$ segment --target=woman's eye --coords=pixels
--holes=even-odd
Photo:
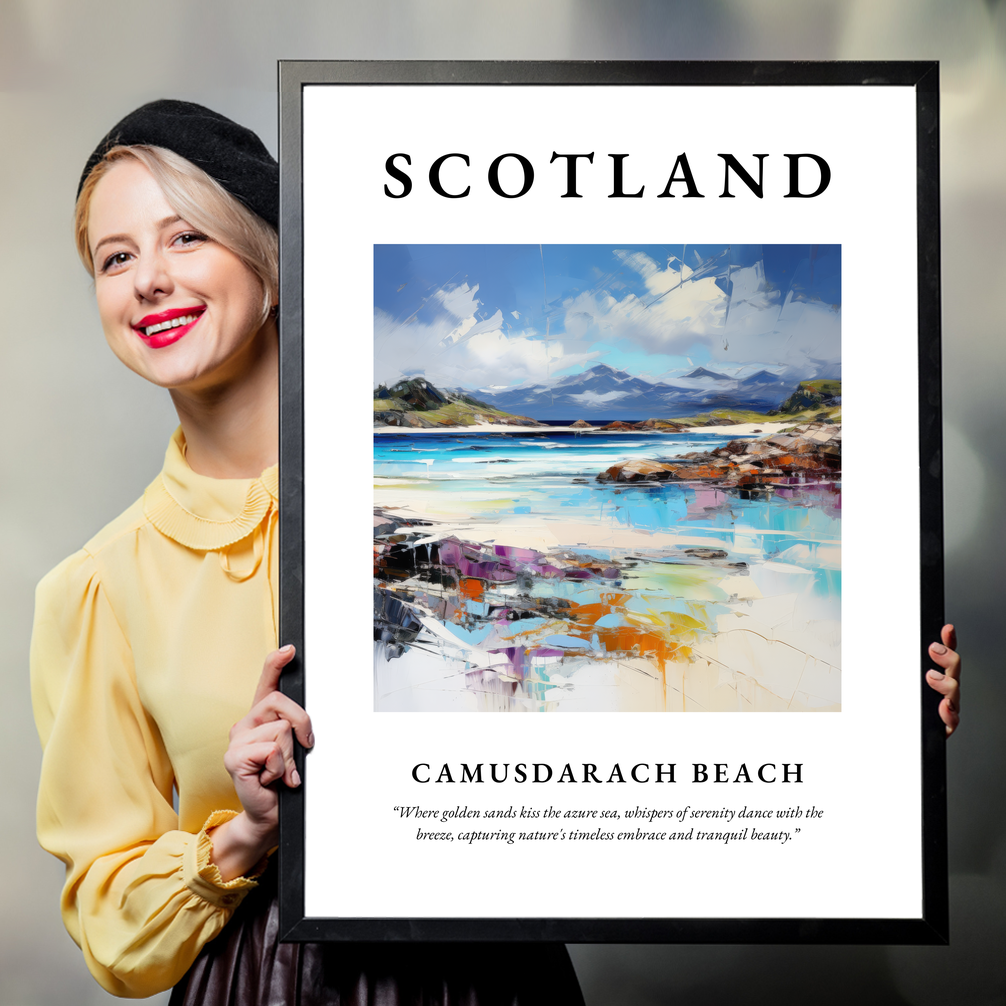
[[[197,244],[205,242],[207,240],[206,236],[198,232],[190,231],[178,235],[174,240],[175,244],[182,247],[190,247]]]
[[[128,262],[130,257],[129,253],[125,252],[119,252],[111,255],[104,261],[102,268],[102,272],[106,272],[113,271],[120,266]]]

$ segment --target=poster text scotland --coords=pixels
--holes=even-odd
[[[606,198],[644,198],[648,185],[655,198],[706,198],[697,183],[687,152],[681,152],[674,160],[661,191],[641,178],[633,179],[634,184],[627,186],[628,153],[609,153],[610,164],[599,157],[597,171],[609,171],[611,191]],[[700,173],[707,193],[712,185],[721,191],[710,193],[722,198],[736,198],[737,189],[746,190],[760,199],[765,197],[766,161],[770,154],[752,154],[743,160],[731,153],[719,153],[715,179],[707,167],[707,174]],[[776,173],[788,186],[777,193],[784,198],[817,198],[829,187],[832,175],[829,163],[820,155],[812,153],[783,154],[788,166]],[[522,153],[500,153],[489,164],[486,174],[487,187],[500,198],[515,199],[525,196],[532,190],[536,176],[534,163]],[[473,174],[450,161],[461,161],[466,169],[472,168],[472,160],[467,153],[451,152],[435,157],[425,174],[432,191],[442,198],[461,199],[471,196]],[[560,198],[584,198],[578,187],[578,176],[593,170],[595,152],[563,153],[553,151],[548,163],[565,167],[559,179],[565,184]],[[384,166],[390,181],[384,184],[385,196],[395,199],[407,198],[413,191],[413,157],[404,151],[388,156]],[[448,174],[455,180],[454,185],[445,180]],[[511,185],[503,180],[509,174]]]
[[[380,245],[374,245],[374,704],[378,711],[835,711],[841,704],[841,248],[836,245]]]

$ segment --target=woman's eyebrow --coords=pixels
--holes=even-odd
[[[132,242],[133,239],[127,234],[114,234],[102,238],[94,247],[92,251],[92,256],[96,255],[99,248],[106,243],[123,242]],[[174,214],[159,221],[155,225],[156,230],[161,230],[183,220],[180,215]]]
[[[113,234],[103,238],[96,244],[92,250],[92,256],[96,255],[97,251],[105,244],[119,242],[130,242],[131,240],[129,236],[124,234]]]

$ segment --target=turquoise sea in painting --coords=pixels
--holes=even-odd
[[[839,597],[840,573],[815,557],[818,544],[840,542],[840,488],[837,483],[780,485],[771,493],[733,494],[713,488],[678,483],[617,485],[596,482],[596,476],[613,464],[633,457],[675,458],[692,451],[712,451],[736,438],[717,433],[633,434],[561,431],[529,434],[485,431],[459,433],[382,433],[374,436],[374,475],[386,479],[418,479],[430,489],[445,488],[462,500],[462,509],[478,497],[504,495],[493,508],[494,519],[519,522],[532,513],[545,522],[595,521],[600,525],[613,523],[644,532],[687,530],[693,535],[706,534],[720,548],[730,535],[760,534],[766,560],[795,547],[808,549],[803,566],[813,573],[814,594]]]

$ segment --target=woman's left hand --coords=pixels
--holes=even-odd
[[[941,642],[930,644],[929,655],[943,670],[930,669],[926,674],[927,683],[936,691],[944,696],[939,706],[939,714],[946,727],[946,736],[950,736],[958,726],[960,718],[960,685],[961,659],[957,651],[957,640],[954,626],[950,624],[944,626],[941,632]]]
[[[286,646],[267,655],[250,712],[232,727],[224,763],[243,809],[241,813],[208,832],[212,846],[211,859],[225,881],[244,874],[277,844],[279,824],[277,783],[281,782],[294,789],[302,784],[294,759],[294,735],[307,748],[313,746],[314,740],[310,718],[304,709],[279,690],[279,680],[284,668],[295,655],[294,646]]]

